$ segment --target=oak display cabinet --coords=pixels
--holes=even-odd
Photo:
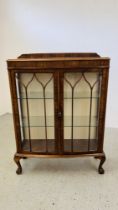
[[[105,160],[105,154],[103,150],[106,104],[108,80],[109,64],[109,58],[101,57],[95,53],[39,53],[35,54],[24,54],[15,59],[7,60],[13,111],[14,125],[17,150],[14,159],[18,167],[17,174],[22,174],[22,168],[20,162],[20,158],[41,157],[85,157],[83,156],[94,157],[100,159],[100,163],[97,171],[101,174],[105,173],[102,167]]]

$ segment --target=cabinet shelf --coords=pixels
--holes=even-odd
[[[87,99],[85,98],[91,98],[91,94],[89,89],[88,91],[79,91],[81,92],[77,91],[79,92],[76,91],[74,92],[73,99],[85,99],[83,98]],[[64,99],[72,99],[72,91],[68,92],[67,90],[65,93],[64,91]],[[99,92],[95,91],[92,91],[92,98],[99,98],[100,96]]]
[[[98,123],[97,117],[91,117],[91,125],[89,125],[89,116],[74,116],[73,125],[73,127],[96,127]],[[33,116],[29,118],[30,126],[31,127],[45,127],[45,121],[44,116]],[[71,127],[72,125],[72,117],[70,116],[65,116],[64,119],[64,127]],[[54,127],[54,117],[52,116],[48,116],[46,117],[47,127]],[[23,117],[22,121],[23,123],[22,127],[28,127],[28,119],[27,117]]]
[[[26,93],[25,92],[21,92],[20,98],[19,96],[18,99],[44,99],[43,95],[43,91],[41,92],[37,92],[39,91],[35,92],[37,91],[33,92],[28,92],[28,97],[26,97]],[[46,90],[45,99],[54,99],[52,92],[47,92]]]
[[[84,152],[88,152],[88,140],[86,139],[73,139],[73,152],[77,152],[79,153]],[[35,152],[40,153],[45,153],[46,151],[46,140],[42,139],[38,140],[35,139],[31,140],[32,150],[32,152],[37,153]],[[55,149],[56,143],[57,142],[53,139],[48,139],[47,142],[47,152],[50,153],[56,153]],[[71,139],[64,139],[63,146],[63,147],[66,153],[67,152],[71,152]],[[97,139],[92,139],[90,143],[90,150],[92,151],[96,151],[97,149]],[[30,150],[29,145],[29,140],[25,139],[25,141],[24,139],[22,143],[23,149],[24,151],[28,152]]]
[[[44,116],[31,116],[30,118],[29,116],[29,121],[30,127],[45,127],[45,119]],[[47,126],[46,127],[54,127],[54,117],[52,116],[47,116],[46,118]],[[27,117],[23,117],[22,123],[23,121],[23,127],[28,127],[28,118]]]
[[[90,127],[95,127],[99,124],[98,123],[97,117],[91,117],[91,125],[89,125],[89,120],[90,120],[89,116],[73,116],[73,127],[87,127],[92,126]],[[64,127],[71,127],[72,125],[72,117],[70,116],[65,116],[64,119]]]
[[[73,100],[79,99],[91,99],[91,97],[74,97]],[[72,100],[72,97],[65,97],[64,100],[67,99],[68,99]],[[100,97],[92,97],[92,99],[98,99]]]
[[[23,99],[44,99],[43,94],[42,92],[28,92],[28,97],[26,97],[26,93],[25,92],[21,92],[21,95],[17,98],[22,100]],[[75,92],[73,99],[88,99],[92,98],[90,96],[90,92],[88,91],[84,92]],[[54,99],[52,92],[46,92],[45,97],[45,99]],[[66,92],[65,94],[64,92],[64,99],[72,99],[71,93]],[[97,92],[93,92],[92,97],[93,98],[99,99],[98,98],[100,97]]]

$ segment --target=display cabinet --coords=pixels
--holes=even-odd
[[[106,104],[108,80],[109,64],[109,58],[101,57],[95,53],[40,53],[36,54],[24,54],[15,59],[7,60],[13,111],[14,125],[17,150],[14,159],[18,167],[17,174],[22,174],[22,168],[20,162],[20,158],[43,157],[94,157],[100,159],[100,163],[97,171],[101,174],[105,173],[102,167],[105,160],[105,154],[103,150]]]

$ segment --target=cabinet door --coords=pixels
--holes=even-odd
[[[63,93],[64,91],[63,98],[64,109],[63,112],[63,150],[65,153],[82,152],[88,152],[95,151],[97,150],[98,134],[99,109],[99,101],[101,89],[101,77],[99,73],[97,72],[86,72],[84,73],[80,72],[72,72],[68,73],[64,73],[63,80]]]
[[[16,79],[17,95],[19,111],[20,125],[21,136],[22,146],[22,150],[27,152],[48,153],[55,153],[57,152],[58,144],[56,133],[56,129],[58,126],[56,123],[55,117],[56,109],[55,109],[57,101],[57,92],[58,92],[56,84],[57,84],[56,73],[47,73],[44,72],[40,73],[15,73]]]

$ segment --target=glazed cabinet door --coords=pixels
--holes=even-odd
[[[99,116],[99,109],[101,90],[101,85],[102,77],[99,72],[88,72],[88,71],[83,73],[79,71],[79,72],[75,71],[77,72],[71,72],[65,73],[64,72],[62,82],[63,80],[63,119],[62,123],[63,131],[63,143],[62,141],[63,148],[63,152],[66,153],[84,153],[97,151],[98,142],[98,138]]]
[[[21,143],[22,151],[27,152],[42,153],[46,154],[51,153],[49,154],[54,154],[58,152],[58,136],[56,133],[56,131],[58,127],[58,123],[56,120],[56,114],[58,105],[57,98],[58,97],[57,74],[52,72],[39,72],[31,73],[33,72],[28,73],[26,72],[22,73],[19,72],[15,73],[16,92],[18,108],[19,120],[20,125]]]

